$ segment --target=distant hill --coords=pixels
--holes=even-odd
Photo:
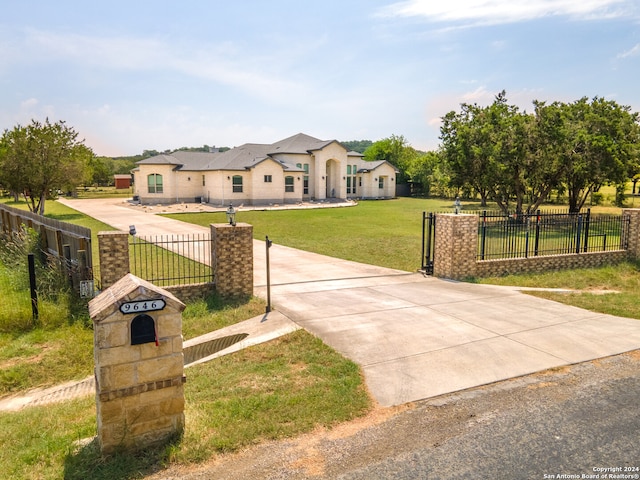
[[[350,141],[339,141],[344,146],[350,151],[355,151],[360,153],[364,153],[364,151],[374,143],[370,140],[354,140]]]

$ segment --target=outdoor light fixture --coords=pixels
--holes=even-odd
[[[460,198],[457,196],[454,203],[454,210],[455,214],[459,214],[461,212],[462,208],[461,201],[460,203]]]
[[[228,223],[233,226],[236,226],[236,211],[234,208],[232,204],[231,203],[226,211],[226,215]]]
[[[136,233],[136,229],[135,225],[130,225],[129,228],[129,234],[133,236],[135,236],[137,232]]]

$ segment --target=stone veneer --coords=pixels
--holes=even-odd
[[[181,433],[184,427],[184,373],[182,323],[182,315],[185,305],[170,293],[128,273],[89,303],[89,312],[94,324],[94,350],[98,438],[102,453],[108,455],[121,450],[139,450],[165,441]],[[155,331],[155,341],[132,345],[131,324],[139,312],[122,313],[119,308],[125,302],[162,300],[166,303],[162,310],[141,312],[153,318]]]

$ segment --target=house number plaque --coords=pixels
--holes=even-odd
[[[163,299],[148,299],[150,300],[145,300],[129,302],[123,303],[120,307],[120,311],[124,314],[133,313],[137,313],[153,311],[161,310],[165,308],[166,304]]]

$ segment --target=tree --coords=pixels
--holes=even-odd
[[[44,215],[45,200],[49,194],[62,190],[71,190],[84,182],[88,171],[88,165],[93,156],[91,149],[78,140],[78,133],[62,121],[51,124],[47,118],[43,124],[34,120],[26,127],[18,125],[12,130],[5,130],[0,142],[0,182],[14,193],[23,195],[31,211]]]
[[[364,151],[364,159],[368,161],[385,160],[395,166],[401,173],[397,175],[396,182],[401,183],[406,182],[407,178],[406,172],[412,162],[419,153],[414,148],[410,146],[408,142],[403,136],[392,135],[389,137],[375,142]]]
[[[568,192],[570,211],[580,211],[590,193],[606,183],[621,185],[640,170],[639,161],[640,129],[638,123],[638,114],[630,112],[630,108],[596,97],[590,102],[585,98],[570,104],[555,102],[548,105],[544,102],[534,101],[534,115],[520,113],[516,107],[508,105],[504,91],[496,97],[493,104],[487,107],[463,104],[460,113],[450,112],[444,117],[441,129],[442,155],[451,175],[451,184],[459,188],[469,185],[480,195],[484,205],[487,199],[495,201],[502,210],[507,212],[511,203],[515,203],[516,214],[535,211],[549,196],[555,188]]]
[[[483,108],[477,105],[462,104],[460,113],[450,112],[444,117],[441,129],[442,155],[450,173],[452,185],[458,188],[469,186],[480,195],[483,207],[489,199],[494,200],[503,211],[507,211],[513,199],[516,204],[516,212],[522,212],[528,186],[527,181],[531,165],[527,156],[528,148],[526,132],[529,127],[530,119],[527,115],[519,112],[517,107],[509,105],[503,90],[495,99],[492,105]]]

